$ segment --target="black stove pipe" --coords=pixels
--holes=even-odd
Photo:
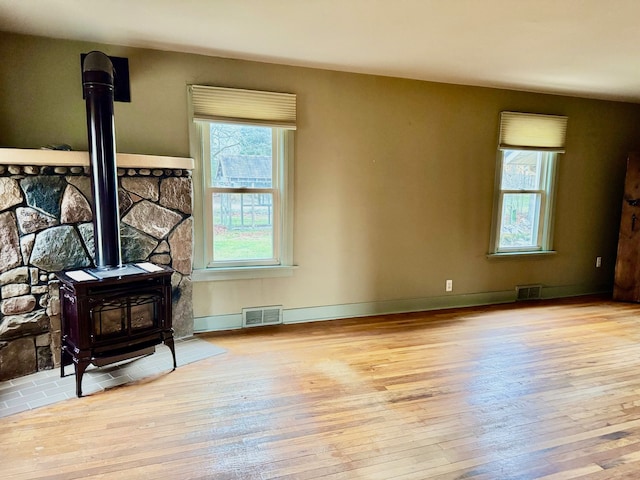
[[[108,56],[101,52],[93,51],[86,55],[83,65],[83,87],[86,103],[88,140],[91,169],[91,180],[93,195],[93,223],[94,229],[95,263],[98,269],[119,268],[122,264],[118,195],[114,116],[114,71],[112,63]]]

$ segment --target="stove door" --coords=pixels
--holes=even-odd
[[[161,328],[163,324],[161,310],[163,296],[161,291],[152,291],[148,292],[140,292],[115,296],[111,295],[92,299],[93,306],[90,310],[90,316],[92,341],[96,344],[106,341],[110,341],[117,337],[122,338],[133,337],[146,334],[151,331]]]

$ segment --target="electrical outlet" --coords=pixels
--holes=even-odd
[[[451,280],[446,280],[445,288],[446,292],[451,292],[453,289],[453,281]]]
[[[602,257],[598,256],[597,258],[596,256],[596,262],[595,264],[596,268],[600,268],[602,263]]]

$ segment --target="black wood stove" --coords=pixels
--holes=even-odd
[[[64,367],[74,363],[76,376],[76,396],[82,396],[82,377],[87,367],[91,364],[100,366],[153,352],[152,347],[164,342],[172,352],[174,370],[176,363],[172,325],[171,288],[171,269],[162,266],[158,271],[147,272],[142,268],[148,264],[142,263],[138,273],[103,279],[87,279],[78,276],[78,272],[89,274],[92,270],[59,273],[62,332],[61,376],[64,376]]]
[[[65,375],[65,367],[74,363],[76,376],[76,395],[82,397],[82,377],[90,363],[99,366],[151,353],[156,345],[164,343],[171,349],[174,370],[176,363],[172,323],[171,280],[172,269],[147,262],[132,264],[122,264],[114,123],[114,70],[109,57],[100,52],[91,52],[85,57],[83,65],[83,87],[86,100],[87,120],[93,201],[93,216],[95,255],[95,268],[61,272],[57,274],[60,284],[62,336],[61,377]]]

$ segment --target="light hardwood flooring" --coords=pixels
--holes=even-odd
[[[611,302],[604,298],[584,298],[259,328],[199,336],[228,352],[138,382],[0,419],[0,478],[7,479],[421,479],[496,480],[507,479],[640,479],[640,305]]]
[[[75,397],[75,378],[72,365],[65,369],[66,377],[60,378],[60,369],[46,370],[14,379],[0,382],[0,418],[28,410],[64,401]],[[155,354],[101,367],[90,366],[83,377],[83,394],[88,395],[133,382],[172,368],[173,362],[169,348],[164,345],[157,345]],[[175,345],[178,367],[183,365],[225,352],[210,343],[193,336],[189,338],[176,340]]]

